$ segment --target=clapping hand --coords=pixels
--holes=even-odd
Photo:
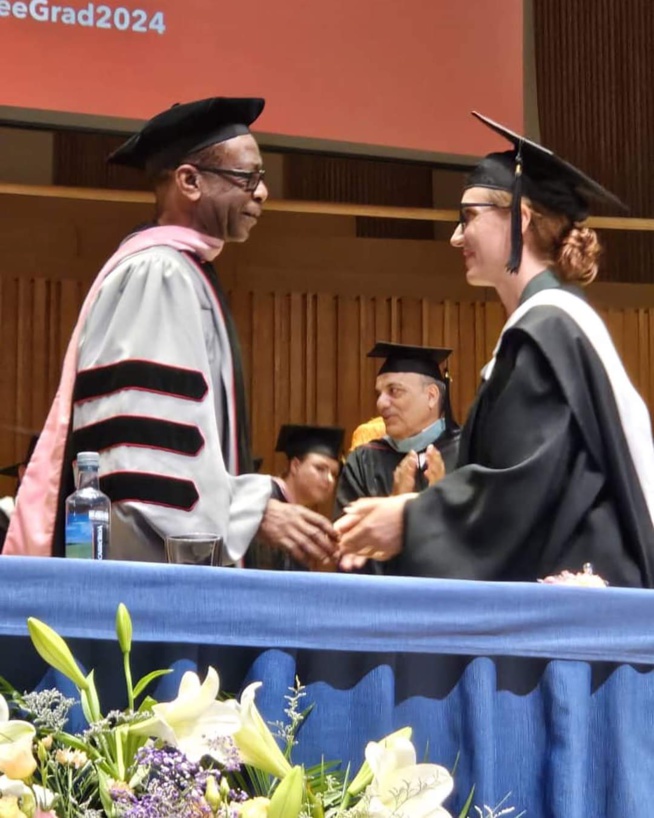
[[[412,449],[400,462],[393,472],[393,484],[392,495],[398,495],[413,491],[415,487],[416,474],[419,468],[419,459],[417,453]]]
[[[431,443],[427,448],[425,454],[426,465],[425,474],[428,485],[432,486],[443,478],[446,472],[445,465],[440,451]]]

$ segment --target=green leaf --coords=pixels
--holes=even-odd
[[[468,818],[470,809],[472,804],[475,788],[474,784],[471,789],[467,799],[460,813],[459,814],[458,818]]]
[[[164,670],[159,670],[153,671],[140,679],[134,688],[134,697],[137,698],[151,682],[158,678],[171,673],[173,669],[166,669]]]
[[[115,815],[115,804],[110,794],[110,790],[113,782],[110,777],[98,769],[99,791],[100,798],[104,809],[107,815],[111,816]]]
[[[102,717],[97,690],[94,681],[94,671],[91,671],[85,679],[86,688],[80,690],[81,705],[85,716],[89,724],[99,721]]]

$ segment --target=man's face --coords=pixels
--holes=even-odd
[[[307,506],[312,507],[323,504],[331,499],[339,470],[339,464],[336,459],[320,453],[312,452],[301,458],[292,458],[290,469],[290,473],[297,499]]]
[[[440,415],[440,396],[437,384],[427,382],[422,375],[415,373],[396,373],[386,372],[376,378],[377,409],[384,421],[387,434],[394,439],[401,440],[417,434],[437,420]]]
[[[246,190],[247,181],[242,178],[218,175],[207,171],[198,170],[201,193],[197,206],[198,230],[225,241],[242,242],[247,240],[252,229],[261,215],[263,205],[269,193],[264,182],[260,180],[254,190]],[[214,167],[220,169],[244,171],[257,171],[262,169],[262,158],[256,141],[249,133],[233,138],[214,147],[213,159],[203,162],[203,167]]]

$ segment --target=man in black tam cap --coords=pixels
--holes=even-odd
[[[275,451],[285,453],[287,460],[286,466],[280,477],[273,478],[274,485],[272,497],[286,503],[296,503],[318,512],[331,504],[340,466],[344,434],[344,428],[312,425],[287,424],[280,428]],[[257,542],[246,557],[246,565],[250,567],[287,570],[296,570],[304,567],[288,554],[262,549]]]
[[[482,384],[462,432],[458,468],[421,494],[355,503],[335,526],[341,531],[345,566],[359,563],[362,556],[397,560],[401,574],[489,580],[532,580],[566,571],[581,572],[587,563],[613,586],[653,587],[654,583],[654,447],[648,410],[630,381],[601,319],[585,300],[581,287],[594,279],[600,247],[595,231],[582,224],[595,202],[618,206],[617,198],[550,151],[477,114],[479,120],[511,142],[512,150],[487,156],[471,174],[462,195],[460,221],[450,242],[462,250],[469,284],[495,287],[508,316],[491,360],[482,371]]]
[[[249,129],[263,110],[265,100],[254,98],[214,98],[178,105],[157,115],[113,153],[108,161],[145,170],[152,181],[156,199],[156,224],[129,237],[97,276],[85,303],[67,353],[60,389],[21,488],[21,501],[11,523],[4,552],[18,554],[63,555],[63,499],[73,490],[71,466],[77,451],[100,451],[101,486],[112,500],[112,558],[163,561],[165,535],[207,530],[223,536],[229,561],[240,562],[255,534],[267,547],[281,547],[298,560],[327,561],[334,552],[334,532],[327,520],[303,507],[271,500],[272,479],[252,473],[247,413],[240,351],[234,323],[222,288],[212,264],[226,242],[245,242],[260,216],[267,196],[260,150]]]
[[[345,507],[360,497],[384,496],[423,490],[455,467],[458,450],[459,427],[452,418],[449,396],[449,375],[443,365],[451,353],[450,349],[436,348],[384,342],[377,342],[367,356],[384,359],[376,377],[377,410],[384,422],[386,435],[356,448],[349,454],[339,479],[336,498],[335,516],[341,516]]]

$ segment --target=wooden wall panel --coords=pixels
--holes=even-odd
[[[70,281],[18,278],[3,274],[0,278],[0,346],[2,357],[0,369],[0,464],[4,465],[19,461],[23,457],[31,435],[40,431],[57,387],[61,365],[86,289],[79,281]],[[11,491],[13,483],[6,478],[0,478],[0,495]]]
[[[533,0],[535,55],[540,132],[543,143],[580,167],[622,198],[630,208],[632,216],[654,217],[654,95],[651,90],[654,73],[654,2],[646,0]],[[627,282],[652,282],[654,274],[654,234],[607,231],[602,237],[607,251],[602,262],[602,277],[606,280]]]
[[[452,400],[455,417],[463,421],[476,392],[481,369],[490,358],[505,318],[500,304],[493,302],[436,301],[363,296],[357,297],[298,293],[249,298],[253,313],[247,317],[237,310],[237,321],[260,328],[250,347],[252,359],[246,359],[246,368],[254,373],[250,382],[255,453],[263,457],[265,470],[281,471],[285,458],[273,452],[278,426],[285,422],[335,424],[346,427],[346,443],[357,424],[376,414],[374,385],[379,362],[365,357],[376,339],[453,347],[455,351],[451,360]],[[649,363],[654,350],[654,308],[599,309],[615,339],[630,376],[648,402],[654,394],[654,380]],[[245,304],[242,294],[233,293],[234,304]]]
[[[491,355],[505,317],[499,302],[427,298],[319,293],[250,291],[237,289],[229,293],[240,336],[250,400],[254,454],[263,457],[265,470],[280,471],[285,460],[273,451],[279,426],[289,422],[345,425],[348,440],[355,426],[375,414],[374,384],[379,362],[365,356],[376,339],[451,347],[455,350],[451,360],[452,402],[455,415],[462,422],[474,396],[481,369]],[[30,435],[41,428],[58,382],[60,365],[87,285],[79,280],[49,280],[1,275],[0,280],[0,339],[3,361],[0,371],[0,465],[20,460]],[[654,393],[654,307],[601,307],[599,311],[607,324],[632,379],[653,411]],[[2,478],[0,494],[12,490],[12,481]]]
[[[324,156],[306,153],[284,156],[284,190],[286,198],[291,199],[416,207],[429,207],[433,206],[432,167],[427,164],[349,157]],[[433,240],[435,228],[430,223],[401,219],[386,219],[358,217],[356,221],[356,234],[361,237],[378,238],[395,238]]]

